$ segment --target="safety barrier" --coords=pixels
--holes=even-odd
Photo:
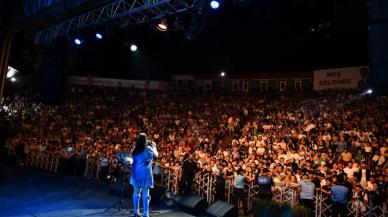
[[[207,174],[196,175],[194,182],[194,186],[193,186],[196,193],[206,198],[208,203],[211,203],[214,197],[213,192],[213,188],[215,179],[214,178],[211,174],[207,173]]]
[[[99,169],[99,164],[97,159],[93,158],[89,158],[88,160],[87,158],[86,164],[85,171],[83,175],[86,179],[93,180],[97,180],[99,179],[98,175]]]
[[[354,200],[348,203],[348,216],[363,217],[384,217],[388,215],[387,204],[385,203],[378,205],[373,205],[369,200],[369,204],[365,204],[365,210],[359,201]],[[193,191],[201,196],[206,197],[209,204],[214,202],[214,195],[216,194],[215,183],[216,178],[215,175],[208,174],[204,175],[199,175],[194,178]],[[290,186],[284,186],[280,188],[279,187],[273,188],[273,200],[279,202],[288,203],[292,206],[297,205],[299,200],[299,193],[297,188]],[[327,217],[331,216],[331,195],[326,195],[320,192],[317,192],[314,198],[315,209],[314,212],[316,217]],[[179,180],[176,173],[172,172],[172,169],[164,168],[164,186],[172,192],[176,194]],[[249,182],[246,190],[248,209],[252,210],[252,199],[259,194],[258,187],[254,182]],[[233,203],[233,179],[225,179],[225,200],[229,203]],[[238,203],[239,207],[243,207],[241,203]]]
[[[36,151],[34,152],[30,152],[27,156],[24,165],[28,167],[33,167],[38,168],[49,171],[56,172],[58,171],[60,155],[59,154],[55,154],[48,152],[40,152]]]
[[[388,216],[388,208],[386,203],[375,204],[369,196],[367,201],[360,199],[354,199],[348,203],[348,216],[363,217],[384,217]],[[25,163],[25,167],[34,167],[49,171],[58,172],[61,155],[48,152],[32,152],[27,155]],[[206,197],[209,204],[214,202],[214,197],[216,193],[216,176],[209,173],[196,176],[193,183],[193,191],[201,196]],[[161,172],[160,185],[175,194],[179,192],[179,170],[175,168],[161,167]],[[273,187],[273,200],[280,202],[286,202],[293,206],[298,203],[298,190],[290,186]],[[315,207],[315,217],[327,217],[331,216],[331,196],[321,192],[317,192],[314,199]],[[86,163],[86,167],[83,176],[88,179],[94,179],[98,180],[99,168],[99,161],[95,158],[89,158]],[[249,182],[246,189],[248,209],[252,209],[252,199],[259,194],[258,187],[254,182]],[[233,203],[233,189],[234,179],[225,179],[225,200],[229,203]],[[109,172],[113,169],[111,166]],[[241,207],[241,202],[238,206]]]
[[[374,204],[372,200],[366,200],[359,198],[357,198],[350,201],[347,206],[347,210],[348,216],[357,217],[384,217],[388,216],[387,203],[378,204]],[[315,215],[317,217],[328,217],[332,216],[331,209],[332,205],[331,200],[331,196],[326,194],[320,193],[320,192],[316,194],[315,201],[316,206]]]
[[[162,172],[161,177],[161,182],[160,184],[171,192],[175,194],[179,193],[178,192],[178,179],[179,175],[177,174],[180,172],[173,168],[163,167],[161,167]]]
[[[42,169],[48,171],[58,172],[61,166],[60,164],[64,159],[58,154],[53,153],[44,151],[43,152],[35,151],[27,154],[25,162],[25,167],[32,167]],[[95,157],[91,157],[86,160],[85,171],[84,169],[82,176],[89,180],[99,180],[99,176],[100,168],[99,160]],[[108,174],[113,171],[114,167],[109,166]]]
[[[233,203],[233,192],[234,180],[232,179],[227,179],[225,180],[226,186],[225,185],[226,193],[225,191],[226,196],[226,199],[228,203]]]

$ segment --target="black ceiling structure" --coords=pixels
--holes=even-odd
[[[69,59],[68,74],[83,75],[90,73],[96,76],[122,78],[156,79],[167,78],[172,74],[189,74],[218,73],[222,70],[228,73],[246,73],[307,71],[319,68],[350,66],[368,64],[368,15],[366,2],[362,0],[224,0],[218,10],[209,9],[207,0],[149,0],[145,1],[131,0],[57,0],[53,1],[43,0],[29,0],[21,12],[25,15],[24,26],[34,30],[16,36],[13,46],[13,53],[17,53],[18,58],[11,55],[10,61],[22,69],[30,67],[30,62],[26,63],[24,59],[31,59],[32,54],[27,58],[19,59],[29,49],[35,49],[36,45],[44,47],[56,45],[57,39],[63,39]],[[177,26],[166,32],[159,32],[154,26],[162,17],[167,18],[169,24]],[[76,35],[85,38],[85,43],[81,46],[74,46],[73,42]],[[138,43],[139,50],[136,54],[129,52],[128,43]],[[104,33],[104,39],[99,41],[93,38],[96,31]]]
[[[55,38],[66,34],[73,33],[88,27],[100,26],[107,23],[115,26],[120,29],[129,26],[138,25],[180,13],[188,12],[197,6],[198,0],[115,0],[101,6],[86,11],[79,15],[58,23],[48,27],[38,32],[35,41],[36,44],[47,44]]]

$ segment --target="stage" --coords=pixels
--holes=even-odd
[[[66,217],[89,216],[93,217],[104,216],[129,216],[129,211],[126,209],[119,211],[116,209],[112,209],[104,213],[106,209],[119,200],[119,195],[116,193],[112,193],[112,186],[101,184],[94,181],[89,181],[76,177],[47,172],[36,169],[29,169],[18,167],[5,167],[5,171],[6,179],[0,182],[0,216],[21,217]],[[161,217],[172,217],[176,216],[183,217],[192,217],[192,215],[187,214],[174,208],[166,207],[162,204],[158,205],[151,205],[151,211],[159,212],[161,214],[151,214],[152,217],[160,216]],[[127,208],[132,205],[129,196],[124,201]]]

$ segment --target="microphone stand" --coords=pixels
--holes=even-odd
[[[85,215],[86,216],[100,214],[102,214],[106,213],[110,210],[114,208],[118,210],[117,212],[120,212],[122,208],[123,202],[124,204],[123,196],[124,192],[125,176],[125,166],[124,162],[119,162],[118,165],[119,166],[123,168],[122,174],[121,177],[122,178],[121,182],[121,186],[120,199],[112,205],[105,210],[105,211],[98,213],[93,213]]]
[[[119,162],[119,166],[121,166],[123,168],[121,184],[121,188],[120,197],[119,201],[118,201],[111,206],[107,208],[104,212],[105,213],[109,211],[111,209],[116,208],[114,207],[118,206],[118,211],[122,211],[121,210],[123,203],[124,184],[125,183],[124,178],[125,180],[125,164]]]

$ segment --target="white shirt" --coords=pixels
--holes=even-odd
[[[353,169],[355,168],[351,168],[347,167],[344,169],[344,171],[347,175],[349,179],[352,179],[354,175],[355,170]]]
[[[265,151],[265,148],[263,147],[259,147],[258,149],[257,147],[256,153],[259,155],[263,155]]]

